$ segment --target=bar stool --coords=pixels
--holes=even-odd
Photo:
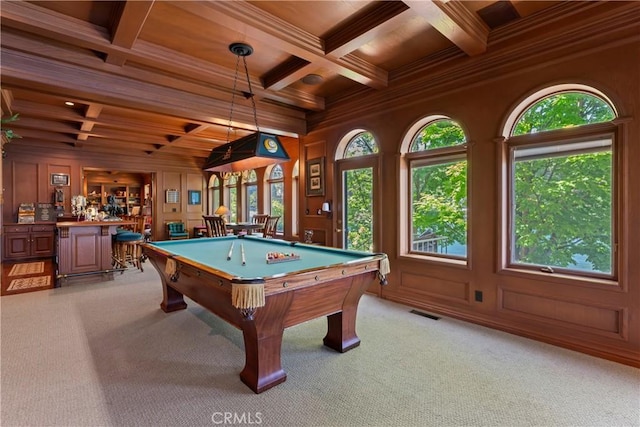
[[[113,256],[117,268],[127,268],[129,263],[143,272],[142,261],[142,247],[139,245],[144,242],[144,238],[143,234],[122,230],[118,230],[114,236],[113,249]]]

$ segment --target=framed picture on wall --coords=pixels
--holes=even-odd
[[[191,205],[197,205],[201,204],[201,191],[197,190],[188,190],[188,204]]]
[[[325,183],[324,172],[324,157],[312,159],[307,161],[306,180],[306,196],[323,196]]]
[[[57,173],[52,173],[50,176],[50,181],[52,186],[69,186],[70,184],[69,174]]]
[[[168,204],[175,204],[179,203],[179,191],[175,189],[168,189],[170,190],[166,190],[166,198],[165,202]]]

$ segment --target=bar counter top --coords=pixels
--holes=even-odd
[[[135,221],[126,221],[68,221],[60,222],[56,223],[56,227],[60,228],[75,227],[103,226],[111,226],[132,225],[136,223]]]

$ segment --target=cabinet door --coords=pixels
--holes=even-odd
[[[31,236],[31,256],[54,256],[54,232],[33,232]]]
[[[27,231],[27,233],[6,233],[4,237],[4,257],[7,259],[13,259],[22,258],[30,256],[30,235]]]

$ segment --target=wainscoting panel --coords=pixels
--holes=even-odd
[[[433,277],[402,272],[400,289],[414,293],[426,295],[460,303],[469,303],[469,282],[459,282]]]
[[[573,301],[569,301],[547,296],[529,294],[507,289],[500,289],[499,296],[499,306],[502,311],[524,317],[531,320],[540,321],[565,328],[569,328],[593,334],[601,335],[613,338],[625,338],[626,333],[625,308],[601,306],[592,302],[584,303]]]

